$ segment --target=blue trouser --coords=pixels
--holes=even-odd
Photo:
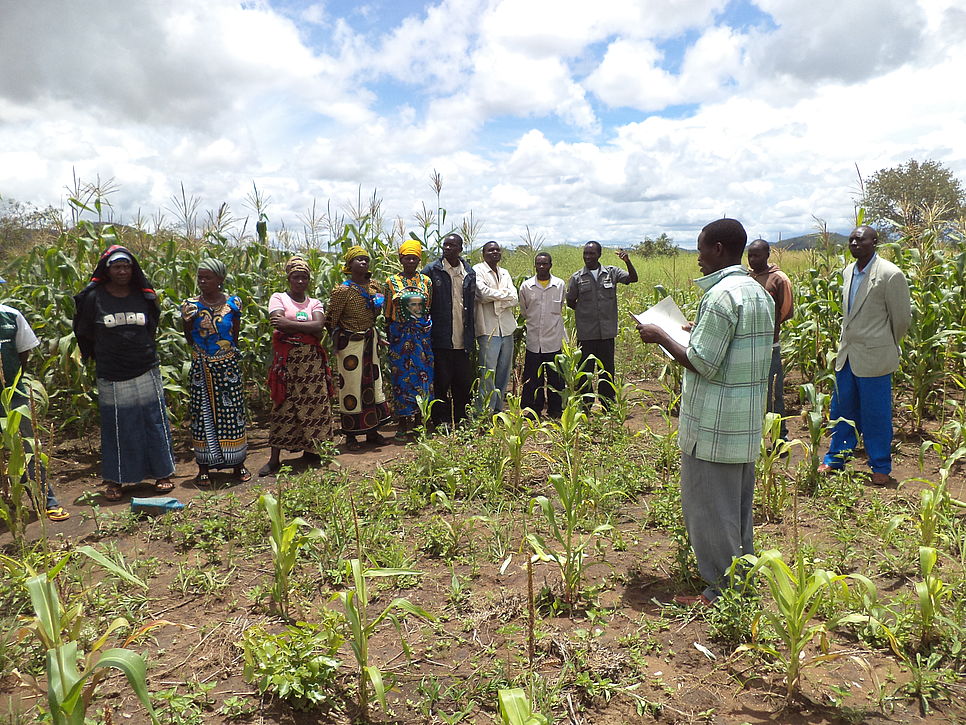
[[[833,428],[829,450],[824,459],[824,464],[840,470],[857,445],[857,433],[862,435],[869,465],[873,473],[889,474],[891,470],[891,447],[893,436],[891,374],[874,377],[856,377],[851,369],[850,364],[847,360],[845,366],[836,373],[836,384],[831,403],[831,420],[841,418],[855,423],[854,428],[849,422],[841,421]]]
[[[754,553],[753,540],[753,509],[755,478],[755,463],[717,463],[699,459],[682,451],[680,472],[682,509],[685,523],[701,576],[707,584],[703,595],[713,601],[727,583],[727,571],[736,557]]]
[[[496,412],[501,411],[503,407],[503,397],[508,387],[510,371],[512,367],[514,345],[513,335],[503,336],[493,335],[477,337],[480,374],[480,381],[478,407],[482,410],[484,403],[488,402],[489,410]]]

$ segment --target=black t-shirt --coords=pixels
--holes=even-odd
[[[138,292],[132,292],[125,297],[114,297],[102,285],[95,290],[94,344],[97,377],[112,381],[123,381],[138,377],[159,364],[155,341],[156,326],[150,313],[152,303],[147,300]]]

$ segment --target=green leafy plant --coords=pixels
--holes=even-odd
[[[86,714],[98,687],[112,668],[121,671],[155,723],[157,719],[149,698],[146,682],[146,663],[143,656],[127,648],[133,641],[152,629],[172,623],[158,620],[146,623],[129,635],[120,646],[102,651],[110,636],[118,630],[130,626],[125,618],[118,617],[93,641],[88,652],[83,652],[78,641],[81,631],[92,624],[83,611],[83,600],[79,596],[65,606],[58,593],[56,579],[73,555],[65,554],[45,573],[37,573],[27,564],[2,556],[2,561],[9,570],[30,574],[25,583],[34,612],[21,630],[21,637],[32,633],[46,650],[45,670],[47,685],[45,690],[32,676],[17,673],[21,679],[39,693],[46,695],[53,725],[84,725]],[[147,585],[122,566],[90,547],[84,546],[75,550],[89,558],[111,573],[145,590]]]
[[[40,452],[32,453],[26,449],[20,430],[24,418],[31,418],[31,409],[25,404],[17,404],[17,400],[22,400],[22,395],[17,388],[21,379],[19,372],[14,381],[0,391],[0,484],[0,518],[6,525],[16,546],[22,546],[26,523],[31,513],[35,511],[41,493],[37,489],[36,481],[28,480],[27,471],[46,464],[46,455]]]
[[[270,592],[272,599],[282,616],[288,617],[291,591],[290,578],[293,571],[301,548],[310,540],[322,538],[324,533],[316,528],[312,528],[299,516],[287,522],[280,502],[272,494],[264,494],[259,497],[259,506],[267,513],[270,523],[270,538],[274,571],[274,579]]]
[[[512,689],[502,689],[498,691],[499,712],[501,725],[549,725],[549,720],[541,714],[534,712],[525,691],[519,687]]]
[[[326,612],[322,621],[317,624],[301,622],[286,626],[282,632],[274,635],[258,624],[247,629],[241,643],[244,661],[243,673],[246,681],[254,684],[260,695],[271,694],[289,702],[295,709],[304,710],[332,703],[335,685],[341,663],[337,657],[338,651],[344,640],[339,630],[343,618],[334,612]]]
[[[531,410],[522,408],[519,396],[508,394],[505,399],[504,410],[493,415],[493,422],[490,433],[502,446],[506,451],[506,455],[501,459],[496,478],[502,482],[507,465],[511,470],[510,486],[514,491],[520,488],[523,463],[527,453],[525,447],[528,441],[547,429],[535,417]]]
[[[409,569],[391,568],[365,569],[358,558],[353,558],[347,564],[348,579],[353,583],[353,588],[335,595],[342,605],[349,628],[350,635],[349,642],[358,667],[358,703],[363,714],[368,712],[370,683],[377,700],[384,710],[389,709],[385,697],[388,689],[379,668],[370,663],[369,652],[370,639],[384,620],[389,619],[394,625],[407,652],[408,648],[402,634],[400,616],[412,615],[433,622],[435,617],[405,598],[395,598],[376,617],[371,617],[369,612],[370,600],[367,583],[367,578],[380,578],[402,576],[420,576],[421,572]]]
[[[799,691],[801,670],[812,665],[838,658],[842,653],[828,653],[827,630],[825,623],[812,623],[812,619],[825,601],[832,587],[836,585],[844,586],[848,575],[837,575],[822,569],[815,569],[808,573],[803,556],[798,558],[796,569],[792,570],[783,560],[781,552],[771,548],[757,557],[749,554],[741,557],[752,566],[748,574],[749,579],[760,573],[765,577],[778,611],[765,609],[762,614],[767,618],[783,649],[757,641],[761,614],[756,618],[751,632],[756,641],[738,647],[736,652],[755,650],[768,654],[780,663],[785,670],[786,698],[789,702]],[[805,656],[805,647],[816,638],[820,638],[821,654]]]
[[[781,428],[784,418],[775,413],[767,413],[764,420],[760,454],[756,463],[759,485],[756,489],[759,494],[763,514],[766,521],[779,521],[783,518],[784,510],[790,495],[789,485],[792,481],[787,469],[787,461],[790,453],[795,447],[803,445],[800,440],[785,440],[781,434]]]

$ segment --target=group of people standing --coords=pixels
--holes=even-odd
[[[408,239],[399,249],[400,270],[381,284],[372,279],[369,255],[363,247],[350,247],[343,260],[345,280],[330,291],[328,306],[310,296],[311,267],[297,255],[284,265],[288,290],[272,294],[267,307],[272,328],[272,356],[267,382],[272,402],[269,430],[270,459],[257,474],[270,476],[280,470],[282,451],[297,451],[310,461],[319,459],[319,446],[341,431],[348,451],[384,441],[379,429],[394,415],[398,423],[397,439],[408,439],[420,417],[419,399],[429,401],[433,425],[458,425],[466,416],[474,383],[478,380],[478,409],[501,410],[512,370],[518,306],[527,325],[522,405],[555,418],[561,413],[558,377],[546,366],[561,350],[565,334],[562,313],[565,304],[575,309],[577,332],[585,359],[595,355],[603,368],[599,392],[605,401],[613,396],[614,342],[617,332],[617,286],[638,280],[627,253],[617,253],[628,269],[600,265],[601,245],[590,241],[584,248],[585,267],[566,283],[551,274],[552,257],[542,252],[534,260],[535,274],[518,288],[501,262],[503,249],[495,240],[482,245],[483,262],[471,266],[463,256],[463,239],[455,232],[442,239],[442,257],[424,265],[421,242]],[[77,296],[73,325],[82,359],[94,359],[100,415],[104,497],[119,501],[125,485],[151,480],[157,493],[171,492],[175,461],[155,338],[160,318],[159,299],[132,251],[115,244],[102,254],[87,286]],[[212,470],[229,469],[241,483],[253,477],[245,465],[248,451],[247,416],[239,350],[244,315],[241,299],[224,288],[230,273],[223,262],[207,257],[197,267],[198,294],[180,305],[181,330],[191,350],[188,405],[192,449],[198,468],[195,485],[209,487]],[[387,353],[391,378],[391,406],[384,393],[380,356]],[[327,330],[335,357],[332,367],[322,340]],[[479,372],[470,366],[475,348]],[[385,317],[385,334],[378,328],[379,317]],[[338,420],[332,412],[334,399],[338,400]]]
[[[268,386],[272,401],[269,441],[272,456],[258,475],[278,472],[283,449],[317,461],[319,446],[341,430],[349,450],[384,440],[378,430],[391,416],[384,393],[379,352],[387,348],[397,435],[405,439],[419,418],[419,399],[432,400],[432,423],[456,425],[465,418],[474,381],[479,379],[478,409],[501,410],[512,367],[518,306],[527,327],[521,406],[552,417],[561,415],[561,381],[547,364],[562,350],[564,305],[572,307],[584,370],[593,356],[601,370],[598,394],[605,404],[614,397],[614,343],[618,330],[617,285],[637,282],[638,275],[625,251],[617,251],[626,268],[600,265],[601,244],[589,241],[583,248],[584,266],[565,282],[552,274],[552,255],[541,251],[534,259],[534,275],[517,287],[501,264],[502,248],[494,240],[482,245],[483,261],[472,267],[463,256],[463,238],[453,233],[442,239],[442,256],[421,268],[423,250],[416,239],[399,248],[400,271],[380,284],[373,280],[367,251],[352,246],[344,256],[344,281],[331,290],[328,308],[308,295],[312,271],[305,260],[295,255],[284,265],[288,290],[272,294],[268,308],[273,334]],[[734,558],[753,552],[752,503],[765,410],[784,414],[780,327],[793,313],[793,290],[787,276],[769,260],[769,245],[757,239],[748,247],[748,269],[741,262],[748,236],[739,221],[722,218],[704,227],[697,239],[701,297],[686,346],[657,325],[637,325],[641,341],[660,344],[684,369],[677,440],[681,451],[681,495],[684,518],[706,588],[700,595],[675,597],[680,603],[710,605],[719,594]],[[171,492],[175,464],[155,341],[160,315],[159,301],[132,251],[115,244],[103,253],[87,286],[76,297],[74,328],[82,357],[95,360],[100,415],[104,495],[113,501],[123,497],[122,486],[151,479],[156,492]],[[899,268],[876,255],[877,232],[865,225],[852,231],[848,247],[856,261],[843,271],[842,321],[831,415],[835,422],[829,451],[818,471],[826,475],[844,466],[863,435],[874,485],[891,483],[892,403],[891,375],[898,368],[900,344],[912,317],[908,283]],[[182,331],[191,348],[189,415],[198,486],[210,485],[210,469],[230,468],[239,481],[249,480],[244,392],[238,350],[243,317],[241,299],[224,291],[228,271],[222,262],[208,258],[197,269],[198,295],[181,303]],[[18,311],[0,305],[4,384],[10,385],[38,341]],[[44,479],[49,519],[68,518]],[[336,356],[333,370],[321,339],[327,330]],[[385,337],[376,325],[380,315],[386,317]],[[339,398],[338,424],[330,403]],[[470,368],[475,346],[479,370]]]

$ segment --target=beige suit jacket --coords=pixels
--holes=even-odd
[[[840,341],[835,367],[840,371],[848,359],[853,373],[858,377],[877,377],[895,372],[899,364],[899,344],[911,325],[911,303],[907,280],[901,270],[895,265],[876,254],[870,264],[868,275],[858,290],[851,309],[847,308],[855,263],[848,265],[843,272],[843,317]]]

